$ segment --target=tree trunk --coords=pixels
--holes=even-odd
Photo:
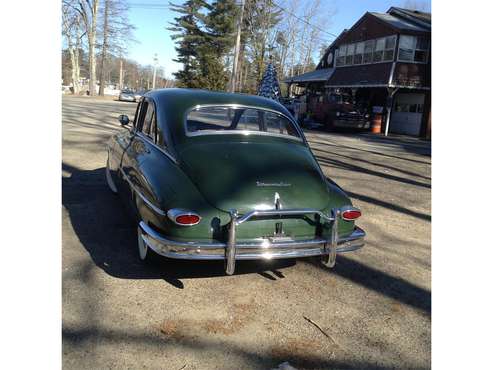
[[[63,14],[63,31],[66,37],[68,46],[68,50],[70,55],[71,67],[71,78],[73,89],[73,94],[78,94],[79,90],[79,53],[78,49],[80,41],[79,34],[79,18],[75,17],[70,23],[65,12]],[[73,43],[74,31],[75,31],[76,40],[75,47]]]
[[[239,58],[240,52],[241,30],[243,22],[243,17],[245,4],[245,0],[241,0],[241,8],[239,18],[237,25],[237,32],[235,46],[234,62],[233,63],[232,73],[230,85],[230,92],[234,93],[236,88],[238,78],[238,74]]]
[[[87,31],[88,38],[89,56],[88,54],[89,62],[89,95],[94,96],[96,88],[96,59],[95,54],[96,34],[97,20],[99,0],[94,0],[91,10],[92,15],[91,20],[91,24]]]
[[[69,50],[71,62],[71,77],[73,89],[74,94],[78,94],[78,80],[76,75],[77,69],[76,65],[77,63],[74,49],[70,41],[68,47]]]
[[[123,60],[124,59],[120,58],[120,64],[119,81],[119,89],[122,90],[123,86]]]
[[[103,31],[103,43],[102,48],[101,63],[99,77],[100,84],[99,87],[99,94],[100,96],[104,96],[104,90],[105,86],[104,77],[104,66],[106,55],[107,44],[108,30],[108,11],[110,4],[110,0],[105,0],[104,18]]]
[[[80,90],[80,83],[79,85],[80,77],[80,58],[79,53],[81,41],[81,37],[83,37],[79,34],[79,30],[77,30],[76,35],[76,43],[74,53],[75,64],[73,66],[75,70],[73,75],[75,79],[73,83],[74,89],[74,94],[79,94]]]

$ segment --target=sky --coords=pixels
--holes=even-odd
[[[171,37],[171,32],[166,29],[177,15],[168,8],[168,0],[130,0],[129,21],[136,26],[135,38],[138,42],[130,45],[128,57],[143,65],[153,64],[153,56],[157,53],[158,66],[162,68],[166,77],[171,77],[172,73],[181,69],[181,65],[171,60],[176,57],[175,45]],[[392,1],[382,0],[322,0],[322,4],[335,7],[336,12],[329,27],[325,28],[327,32],[338,35],[343,29],[351,27],[366,11],[385,12],[392,6],[401,6],[405,5],[405,0],[396,0]],[[419,0],[418,2],[431,9],[431,0]],[[180,4],[184,2],[183,0],[174,0],[173,3]],[[325,33],[320,36],[331,38]],[[280,6],[283,1],[278,1]],[[307,2],[313,0],[302,0]]]

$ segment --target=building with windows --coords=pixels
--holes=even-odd
[[[320,71],[318,75],[328,77],[323,81],[314,81],[306,80],[303,74],[284,81],[290,84],[297,83],[306,89],[310,109],[314,111],[323,111],[323,106],[329,103],[329,98],[334,91],[341,91],[349,95],[360,105],[367,105],[369,112],[384,113],[383,133],[394,133],[425,137],[431,137],[431,13],[392,7],[385,13],[366,12],[349,30],[344,30],[326,51],[316,69]]]

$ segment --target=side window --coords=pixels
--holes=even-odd
[[[147,107],[145,115],[143,119],[142,132],[146,135],[154,139],[151,135],[151,128],[154,116],[154,108],[153,103],[149,102],[145,105],[147,105]]]
[[[139,116],[140,113],[142,109],[141,109],[143,105],[140,101],[137,106],[134,118],[133,123],[134,128],[138,128]]]
[[[136,118],[135,125],[136,129],[138,132],[142,131],[143,120],[146,114],[147,106],[148,106],[147,102],[140,102],[139,104],[140,108],[138,112],[138,116]]]
[[[153,118],[152,119],[150,128],[149,135],[155,143],[156,135],[156,123],[155,114],[153,114]]]

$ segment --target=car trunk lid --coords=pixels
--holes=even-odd
[[[199,143],[187,146],[180,154],[184,170],[194,183],[207,201],[216,208],[225,211],[235,209],[241,214],[257,209],[275,209],[275,202],[278,197],[282,209],[300,208],[313,208],[319,210],[326,208],[329,201],[329,192],[316,163],[310,151],[304,144],[289,140],[278,140],[267,142],[217,142]]]

